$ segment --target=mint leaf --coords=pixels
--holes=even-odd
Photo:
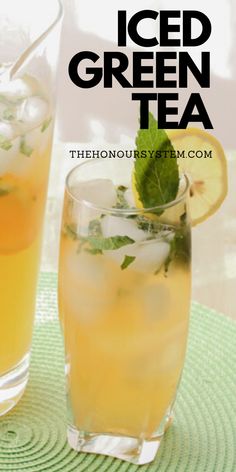
[[[114,237],[102,238],[90,237],[89,236],[88,241],[92,249],[101,250],[99,251],[110,250],[115,250],[127,245],[134,243],[134,240],[130,238],[127,236],[112,236]]]
[[[127,236],[116,236],[105,238],[102,235],[101,224],[99,220],[92,220],[89,224],[89,236],[85,237],[77,234],[76,227],[74,224],[66,224],[63,229],[63,234],[73,240],[79,242],[78,251],[76,252],[80,252],[83,247],[85,251],[89,253],[94,255],[98,254],[102,254],[106,250],[115,250],[127,245],[134,243],[135,241]]]
[[[7,151],[10,149],[11,149],[12,145],[10,140],[6,139],[3,135],[0,135],[0,148]]]
[[[190,260],[191,256],[191,241],[190,232],[188,228],[184,226],[180,226],[176,231],[173,239],[170,243],[170,252],[168,257],[165,263],[165,273],[167,273],[170,265],[173,260],[178,261],[183,264],[188,264]]]
[[[103,253],[101,249],[91,248],[86,248],[85,251],[92,255],[98,255],[98,254],[102,255]]]
[[[129,256],[125,255],[125,257],[121,265],[121,269],[123,270],[127,268],[136,258],[135,256]]]
[[[20,148],[20,152],[25,155],[25,156],[30,157],[33,151],[33,148],[27,144],[24,138],[21,139]]]
[[[128,188],[122,185],[121,185],[116,188],[117,197],[117,201],[115,207],[116,208],[121,209],[125,209],[129,208],[129,206],[127,202],[124,194],[127,189]]]
[[[158,220],[156,221],[142,215],[143,216],[138,215],[140,216],[136,217],[137,227],[142,230],[149,233],[150,237],[155,236],[160,233],[164,231],[170,231],[173,229],[167,224],[163,225],[165,224],[159,222]]]
[[[41,127],[41,132],[43,133],[49,126],[52,120],[51,116],[50,118],[46,119],[43,123]]]
[[[152,114],[149,112],[149,129],[145,130],[139,130],[137,135],[136,142],[137,149],[141,154],[141,151],[162,151],[162,157],[155,157],[137,158],[135,162],[135,177],[136,187],[140,200],[145,208],[148,208],[165,204],[175,199],[178,191],[179,181],[179,174],[178,170],[177,159],[172,157],[164,157],[164,150],[167,156],[169,152],[175,151],[165,131],[157,128],[157,122]]]
[[[99,237],[102,236],[102,231],[101,222],[97,219],[93,220],[92,219],[89,223],[88,230],[89,236]]]

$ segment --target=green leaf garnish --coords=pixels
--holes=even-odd
[[[184,226],[179,226],[181,227],[177,228],[176,227],[174,239],[170,241],[170,252],[168,257],[165,263],[165,273],[167,273],[170,265],[173,260],[178,261],[184,264],[188,264],[191,256],[191,245],[190,232],[188,228]]]
[[[176,157],[165,157],[162,153],[162,157],[155,157],[137,158],[135,162],[135,183],[139,198],[144,208],[149,208],[165,204],[175,199],[177,195],[179,183],[179,172]],[[141,151],[149,151],[174,152],[174,149],[165,131],[157,128],[157,122],[151,112],[149,114],[149,129],[145,130],[140,129],[137,134],[136,143],[137,149],[141,154]]]
[[[89,236],[99,237],[102,236],[102,231],[101,222],[97,219],[93,220],[92,220],[89,222],[88,231]]]
[[[127,245],[131,244],[135,242],[134,240],[127,236],[121,236],[117,235],[112,237],[105,238],[99,237],[101,238],[92,237],[88,237],[88,241],[92,249],[101,250],[99,251],[110,250],[115,250],[119,249],[124,246]]]
[[[116,208],[121,209],[125,209],[129,208],[129,206],[127,202],[124,194],[127,189],[128,188],[122,185],[121,185],[116,188],[117,197],[117,201],[115,207]]]
[[[27,144],[24,138],[21,139],[20,148],[20,152],[25,155],[25,156],[30,157],[33,151],[33,148]]]
[[[70,238],[79,242],[78,251],[79,253],[84,246],[85,251],[93,255],[100,254],[107,250],[115,250],[127,245],[134,243],[135,241],[127,236],[116,236],[105,238],[102,235],[101,224],[99,220],[92,220],[89,224],[88,231],[89,235],[86,237],[78,235],[74,224],[65,225],[63,229],[63,234]]]
[[[173,230],[173,227],[172,227],[167,224],[164,225],[162,222],[153,220],[143,215],[141,217],[139,214],[136,218],[137,226],[140,229],[149,233],[151,237],[156,237],[156,235],[164,231],[162,230],[169,231]]]
[[[49,126],[52,120],[52,117],[51,117],[47,119],[43,122],[43,123],[41,127],[41,132],[43,133]]]
[[[136,258],[135,256],[129,256],[125,255],[124,259],[121,265],[121,269],[123,270],[127,268],[130,264],[132,264]]]
[[[6,139],[3,135],[0,135],[0,148],[6,151],[9,151],[7,150],[11,149],[12,145],[10,140]]]

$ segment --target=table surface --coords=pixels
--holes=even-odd
[[[236,299],[235,295],[236,279],[236,207],[235,203],[236,187],[236,152],[227,152],[229,185],[228,196],[219,211],[207,221],[193,229],[193,269],[192,298],[203,304],[213,308],[236,320]],[[51,271],[56,271],[58,262],[58,250],[62,201],[65,177],[69,170],[77,164],[74,160],[70,159],[68,151],[70,145],[55,141],[54,146],[49,187],[49,196],[47,204],[45,229],[42,264],[42,270]]]

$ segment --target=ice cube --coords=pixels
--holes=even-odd
[[[32,89],[31,84],[27,81],[23,79],[19,78],[5,83],[5,82],[0,83],[0,95],[4,96],[4,98],[10,101],[15,102],[19,100],[27,97],[31,95],[32,93]]]
[[[114,259],[121,266],[125,256],[130,256],[135,257],[135,261],[132,264],[132,269],[142,272],[153,273],[159,270],[169,254],[170,248],[169,242],[160,237],[147,242],[147,233],[137,227],[137,224],[131,219],[113,216],[105,216],[101,221],[103,236],[107,238],[117,236],[127,236],[135,241],[135,243],[126,245],[118,249],[110,251],[106,251],[106,254]]]
[[[106,282],[107,284],[106,276],[106,272],[104,266],[101,262],[101,258],[104,257],[99,255],[94,256],[86,252],[82,252],[77,254],[72,253],[67,257],[66,266],[69,275],[71,279],[75,281],[75,283],[79,283],[87,285],[87,287],[91,286],[95,286],[98,291],[102,291],[106,289]]]
[[[81,182],[75,187],[72,187],[71,190],[73,194],[77,199],[87,201],[95,205],[100,207],[111,208],[115,205],[116,201],[116,190],[114,185],[110,179],[95,179],[87,181]]]
[[[127,236],[135,241],[143,241],[146,237],[146,233],[142,230],[138,228],[136,223],[131,219],[114,216],[105,216],[102,220],[102,231],[104,237],[123,236]]]
[[[167,242],[159,239],[155,239],[150,241],[146,241],[143,243],[138,245],[134,250],[132,254],[128,250],[126,255],[136,256],[135,260],[132,264],[132,269],[150,274],[159,271],[167,258],[169,254],[170,250],[170,244]]]
[[[21,105],[18,111],[18,120],[22,121],[28,127],[34,127],[38,126],[46,119],[48,112],[48,103],[43,99],[37,96],[35,96],[26,99]]]
[[[159,271],[167,258],[169,254],[170,250],[170,245],[168,242],[158,239],[154,239],[156,240],[147,241],[134,244],[130,244],[123,247],[117,250],[110,251],[106,251],[107,255],[115,260],[120,266],[124,260],[125,256],[131,256],[136,258],[129,267],[133,270],[140,272],[151,274]]]
[[[82,287],[76,292],[74,292],[71,287],[68,287],[67,294],[68,305],[70,312],[75,314],[77,318],[79,323],[87,324],[95,321],[102,316],[108,309],[110,300],[105,296],[97,292],[94,292],[93,288],[89,290]]]
[[[14,131],[12,125],[9,123],[1,122],[0,120],[0,134],[1,138],[3,138],[7,140],[10,140],[14,138]]]
[[[84,252],[77,254],[71,252],[66,259],[66,268],[64,281],[62,278],[63,290],[69,312],[73,313],[79,318],[80,322],[87,323],[102,315],[107,309],[113,298],[112,290],[107,291],[108,282],[106,268],[103,262],[103,256],[98,255],[94,256]]]

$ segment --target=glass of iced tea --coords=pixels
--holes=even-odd
[[[39,266],[43,219],[47,188],[53,129],[54,111],[55,68],[58,49],[61,13],[61,3],[53,0],[45,11],[40,2],[24,0],[20,2],[13,0],[5,0],[1,2],[0,37],[0,189],[0,362],[0,416],[10,410],[17,402],[23,393],[27,383],[35,304],[37,277]]]
[[[67,177],[62,225],[59,276],[59,309],[65,344],[68,400],[68,440],[71,447],[78,451],[106,454],[138,464],[148,463],[154,459],[164,432],[169,422],[184,362],[188,329],[190,296],[190,227],[188,209],[188,180],[183,176],[176,200],[162,206],[150,208],[137,207],[132,181],[133,160],[94,159],[75,167]]]

